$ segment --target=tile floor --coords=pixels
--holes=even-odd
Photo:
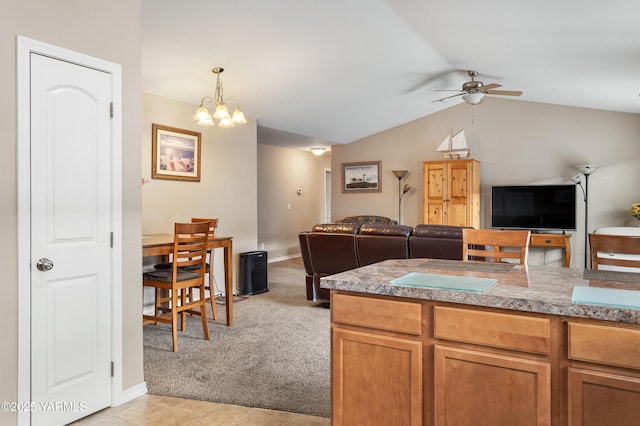
[[[79,426],[93,426],[97,425],[122,426],[170,425],[183,426],[215,425],[272,426],[327,426],[331,424],[330,419],[299,414],[255,408],[221,404],[209,402],[160,396],[148,394],[120,406],[106,409],[85,418],[72,424]]]

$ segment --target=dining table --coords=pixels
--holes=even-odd
[[[218,236],[208,238],[207,249],[211,249],[224,248],[224,270],[225,292],[225,304],[226,310],[227,326],[233,326],[233,264],[232,237]],[[173,251],[174,238],[174,234],[170,233],[160,233],[156,234],[147,234],[142,236],[142,257],[161,256],[166,260]],[[210,269],[209,273],[213,274],[213,262],[210,262]]]

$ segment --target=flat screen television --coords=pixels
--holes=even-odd
[[[491,202],[491,228],[512,229],[526,229],[534,231],[565,230],[576,230],[576,185],[539,185],[517,186],[493,186]]]

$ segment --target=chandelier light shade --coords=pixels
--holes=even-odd
[[[217,76],[215,91],[213,98],[208,96],[202,99],[194,117],[198,124],[204,126],[212,126],[217,123],[219,127],[226,128],[231,128],[238,124],[243,124],[247,122],[245,117],[237,101],[233,99],[226,100],[236,103],[236,108],[230,116],[227,105],[223,96],[223,87],[220,75],[225,69],[218,67],[211,69]],[[212,115],[209,109],[209,105],[215,103],[215,109]]]

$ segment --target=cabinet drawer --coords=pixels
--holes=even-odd
[[[331,313],[333,322],[416,335],[421,335],[422,329],[422,305],[418,303],[363,297],[341,294],[331,294]]]
[[[565,246],[565,237],[561,235],[552,235],[548,234],[540,235],[532,234],[531,237],[530,245],[535,246]]]
[[[609,365],[640,369],[640,330],[635,329],[568,322],[568,329],[569,343],[568,347],[570,359],[580,360]]]
[[[546,355],[550,355],[550,338],[551,328],[549,319],[498,313],[446,307],[435,307],[434,317],[434,337],[444,339],[481,345],[515,350]]]

